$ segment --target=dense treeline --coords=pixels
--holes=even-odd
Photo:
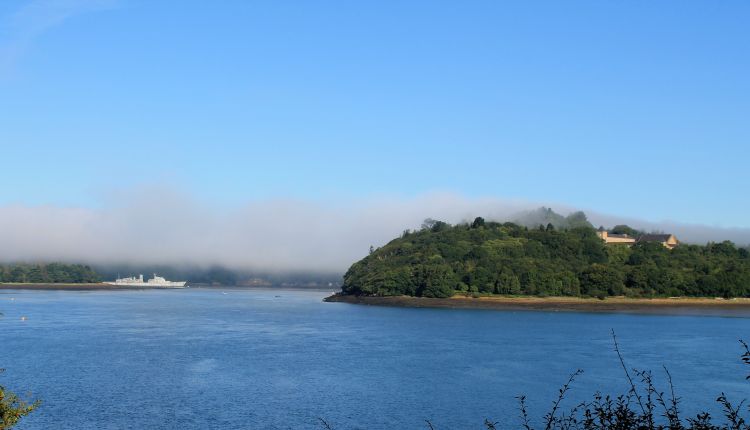
[[[605,245],[592,227],[583,225],[568,229],[557,229],[550,223],[546,227],[530,228],[511,223],[486,222],[480,217],[472,223],[452,226],[444,222],[428,220],[418,232],[409,231],[351,266],[344,278],[343,293],[369,295],[401,295],[435,297],[447,297],[459,292],[516,295],[592,296],[599,297],[618,295],[637,297],[682,296],[729,297],[750,296],[750,252],[728,241],[701,246],[684,244],[670,250],[657,243],[639,243],[631,247],[623,245]]]
[[[74,264],[53,263],[41,264],[30,264],[22,263],[20,264],[0,264],[0,282],[15,283],[95,283],[101,281],[100,276],[92,269],[88,265]]]

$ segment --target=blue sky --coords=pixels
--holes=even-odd
[[[387,195],[409,198],[435,192],[450,192],[470,198],[495,197],[564,205],[623,216],[749,228],[750,84],[750,2],[675,2],[323,1],[180,1],[110,0],[3,1],[0,6],[0,205],[47,205],[67,207],[96,207],[110,191],[166,183],[207,202],[230,206],[261,199],[295,198],[338,203]]]

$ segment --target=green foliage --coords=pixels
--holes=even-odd
[[[569,214],[566,219],[567,228],[582,228],[580,227],[589,228],[593,228],[593,226],[588,220],[584,212],[580,211]]]
[[[616,295],[622,295],[624,291],[623,274],[615,265],[593,264],[581,272],[580,279],[581,292],[586,295],[596,297],[602,297]]]
[[[632,251],[630,246],[626,244],[611,244],[606,247],[607,257],[607,262],[612,264],[621,265],[625,263],[630,257]]]
[[[0,265],[0,282],[15,283],[95,283],[101,281],[100,277],[93,269],[86,265],[74,264],[48,263],[46,264],[10,264]]]
[[[40,402],[38,400],[32,403],[28,403],[13,393],[7,390],[4,386],[0,385],[0,430],[10,429],[18,423],[21,419],[29,414],[39,406]],[[5,369],[0,369],[1,374]]]
[[[536,228],[540,226],[546,226],[550,224],[557,229],[572,229],[581,227],[590,228],[594,227],[588,220],[585,214],[580,211],[571,213],[567,217],[554,212],[551,208],[541,207],[539,209],[523,213],[516,221],[517,224],[531,228]]]
[[[615,234],[625,234],[631,237],[637,237],[644,233],[640,231],[635,229],[634,229],[627,225],[616,225],[611,229],[610,233]]]
[[[678,296],[727,297],[750,296],[750,252],[727,241],[704,246],[681,245],[670,251],[659,243],[645,242],[630,247],[623,245],[605,245],[581,212],[562,219],[577,226],[560,228],[553,222],[530,228],[511,223],[502,224],[477,218],[470,224],[451,225],[437,220],[426,220],[421,230],[402,235],[351,266],[344,277],[343,292],[348,294],[385,296],[400,295],[435,297],[448,297],[456,293],[601,297],[619,295],[635,297]],[[554,219],[558,214],[545,210],[545,214]]]
[[[485,226],[485,222],[484,218],[480,217],[476,217],[472,224],[471,225],[472,228],[476,228],[483,227]]]

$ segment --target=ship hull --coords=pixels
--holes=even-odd
[[[163,283],[155,284],[157,283],[137,282],[105,282],[105,284],[116,286],[129,287],[149,288],[153,288],[157,289],[160,288],[164,288],[168,289],[171,288],[186,288],[186,282],[175,282]]]

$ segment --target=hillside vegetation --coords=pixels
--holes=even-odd
[[[419,231],[404,231],[401,236],[352,265],[344,276],[343,293],[356,295],[448,297],[458,293],[558,296],[588,296],[601,297],[617,295],[636,297],[680,296],[725,297],[750,296],[750,253],[728,241],[701,246],[683,244],[670,251],[658,243],[639,243],[631,247],[620,245],[605,245],[581,212],[572,215],[574,227],[561,229],[552,224],[531,228],[512,223],[485,222],[481,217],[470,224],[450,225],[441,221],[427,220]]]

